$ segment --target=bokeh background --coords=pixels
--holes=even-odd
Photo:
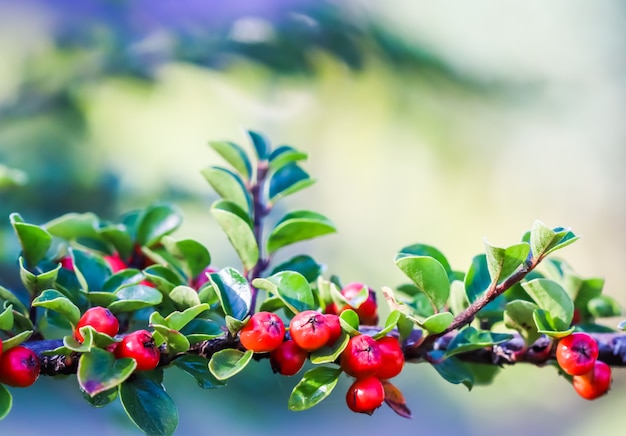
[[[107,218],[157,200],[177,202],[186,217],[179,235],[193,237],[207,244],[217,266],[236,265],[236,259],[207,210],[215,198],[199,171],[219,161],[206,142],[224,139],[246,144],[243,128],[261,131],[278,144],[290,144],[311,154],[306,169],[318,180],[314,187],[286,200],[290,208],[309,207],[330,216],[340,233],[301,246],[345,281],[362,281],[377,289],[404,281],[392,258],[400,247],[421,241],[441,248],[455,269],[465,270],[486,239],[501,247],[516,242],[537,218],[551,226],[568,226],[584,238],[560,254],[582,275],[606,277],[606,291],[626,306],[626,123],[626,6],[618,0],[519,1],[473,0],[469,2],[396,0],[382,2],[314,0],[146,1],[0,0],[0,283],[19,286],[15,260],[19,248],[9,226],[8,213],[18,210],[27,221],[41,223],[68,211],[93,211]],[[272,375],[266,361],[250,365],[224,389],[202,391],[189,376],[167,370],[165,386],[178,405],[181,420],[176,434],[378,434],[391,431],[412,434],[512,435],[541,434],[556,435],[623,434],[626,381],[624,370],[615,371],[613,393],[595,402],[582,401],[554,369],[520,366],[503,370],[492,386],[476,386],[473,391],[446,383],[428,365],[413,365],[397,378],[415,417],[405,421],[384,406],[371,417],[349,413],[342,398],[350,380],[343,378],[331,397],[307,412],[287,412],[287,398],[296,380]],[[108,435],[139,435],[118,404],[93,410],[81,397],[73,381],[43,378],[32,389],[13,389],[14,409],[0,425],[1,434],[38,435],[64,433]]]

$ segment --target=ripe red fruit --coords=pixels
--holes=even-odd
[[[74,271],[74,267],[73,262],[71,256],[64,256],[64,257],[60,259],[61,267],[70,271]]]
[[[320,348],[328,343],[331,335],[331,327],[325,315],[313,310],[306,310],[295,315],[289,325],[291,337],[299,347],[307,351],[313,351]]]
[[[38,378],[40,371],[40,362],[35,352],[23,346],[17,346],[4,352],[0,358],[0,382],[9,386],[16,387],[27,387],[33,384]]]
[[[111,269],[114,274],[120,271],[128,268],[128,267],[124,261],[120,258],[119,254],[115,253],[117,254],[105,256],[104,255],[104,259],[107,263]]]
[[[608,390],[611,384],[612,379],[610,366],[604,362],[597,360],[594,365],[593,369],[587,373],[580,375],[573,376],[572,383],[575,391],[582,397],[588,400],[593,400],[605,394]]]
[[[80,331],[80,328],[86,326],[91,326],[97,331],[113,337],[118,333],[119,327],[119,321],[110,310],[100,306],[96,306],[87,310],[81,317],[78,322],[74,331],[74,336],[77,341],[83,343],[84,338]]]
[[[288,376],[292,376],[299,372],[304,365],[308,356],[308,352],[302,349],[292,340],[287,340],[280,344],[277,348],[270,352],[270,362],[273,372]]]
[[[376,376],[380,379],[389,379],[398,375],[402,371],[405,361],[404,354],[398,339],[388,336],[386,336],[377,340],[382,356],[382,364],[376,373]]]
[[[341,335],[342,331],[341,326],[338,315],[332,314],[326,314],[325,317],[327,321],[330,328],[330,335],[326,345],[331,346],[334,344]]]
[[[364,413],[371,415],[377,408],[381,406],[384,400],[384,388],[380,380],[375,377],[367,377],[367,378],[356,380],[348,389],[346,396],[346,401],[349,408],[353,411],[359,413]]]
[[[114,352],[116,358],[133,358],[137,363],[136,371],[145,371],[153,369],[158,365],[160,357],[160,351],[156,346],[152,336],[147,330],[138,330],[127,335],[116,345]]]
[[[382,353],[378,343],[371,337],[365,334],[361,334],[350,339],[340,358],[340,365],[343,371],[357,379],[364,378],[375,375],[382,365],[383,361]]]
[[[378,319],[376,296],[375,292],[370,288],[368,288],[368,296],[366,300],[356,307],[349,305],[339,308],[334,302],[326,306],[325,311],[328,314],[341,314],[344,310],[351,309],[355,310],[359,317],[360,323],[364,325],[377,325]],[[354,282],[345,286],[341,291],[342,295],[349,301],[353,300],[361,291],[366,286],[362,283]]]
[[[585,333],[580,332],[576,332],[561,339],[557,345],[556,354],[557,362],[564,372],[570,375],[581,375],[587,373],[592,370],[599,353],[598,345],[592,337]]]
[[[250,319],[240,332],[240,341],[243,347],[256,353],[260,353],[269,352],[277,348],[283,341],[285,333],[285,329],[284,324],[280,318],[275,314],[270,312],[258,312],[252,315]]]

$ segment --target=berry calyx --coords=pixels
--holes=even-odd
[[[556,358],[559,365],[564,372],[572,376],[585,374],[592,370],[599,354],[598,344],[592,337],[585,333],[580,332],[576,332],[561,339],[558,344],[556,350]]]
[[[365,334],[361,334],[350,339],[340,358],[340,365],[343,371],[357,379],[369,377],[375,375],[382,365],[383,361],[382,353],[378,343],[371,337]]]
[[[78,322],[74,331],[74,336],[77,341],[82,343],[85,339],[80,331],[80,327],[91,326],[98,332],[106,334],[112,337],[118,333],[119,327],[119,322],[115,315],[108,309],[100,306],[96,306],[87,310],[81,317]]]
[[[402,371],[405,361],[404,354],[398,339],[388,336],[376,340],[382,355],[382,362],[381,366],[376,373],[376,376],[380,379],[389,379],[395,377]]]
[[[273,372],[276,373],[287,376],[292,376],[299,372],[304,365],[308,356],[308,352],[302,349],[292,340],[287,340],[279,345],[277,348],[270,352],[270,362]]]
[[[346,401],[349,408],[353,411],[359,413],[364,413],[370,415],[379,407],[381,406],[384,400],[384,388],[380,380],[375,377],[368,377],[363,379],[357,380],[349,387],[346,396]]]
[[[582,398],[589,400],[595,399],[605,394],[609,390],[612,380],[612,375],[611,367],[604,362],[597,360],[594,365],[593,369],[587,373],[580,375],[573,376],[572,383],[575,390]]]
[[[4,352],[0,358],[0,382],[9,386],[16,387],[27,387],[32,385],[38,378],[40,371],[40,361],[35,352],[23,346],[17,346]]]
[[[261,353],[270,352],[278,347],[283,341],[285,333],[285,329],[283,321],[274,313],[261,311],[253,314],[249,320],[239,333],[241,343],[243,347],[256,353]]]
[[[137,363],[136,371],[145,371],[154,369],[158,365],[160,357],[160,350],[156,347],[155,342],[151,334],[145,330],[138,330],[127,335],[115,346],[114,354],[116,358],[133,358]]]
[[[290,324],[289,329],[291,337],[299,347],[307,351],[313,351],[320,348],[328,343],[331,335],[331,327],[325,315],[313,310],[306,310],[295,315]]]
[[[342,331],[341,326],[338,315],[334,314],[324,314],[330,328],[330,335],[326,345],[331,346],[334,344],[341,335]]]

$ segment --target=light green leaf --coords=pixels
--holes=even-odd
[[[447,259],[443,253],[435,247],[425,244],[415,244],[408,246],[404,247],[400,250],[396,256],[397,260],[402,257],[414,255],[419,256],[426,256],[431,257],[439,261],[444,268],[451,282],[452,281],[453,273],[452,269]]]
[[[267,244],[267,249],[269,254],[273,253],[278,249],[297,242],[310,239],[332,233],[336,231],[334,225],[324,216],[314,212],[303,210],[287,213],[276,225],[268,237]]]
[[[134,285],[122,288],[115,293],[118,299],[107,307],[114,313],[117,314],[124,312],[132,312],[140,309],[157,305],[161,303],[163,296],[159,291],[149,286],[141,285]]]
[[[52,289],[49,289],[42,292],[38,297],[33,300],[32,306],[39,307],[43,307],[57,312],[70,322],[75,327],[81,317],[80,309],[60,292]]]
[[[270,274],[270,276],[282,271],[292,271],[300,273],[306,278],[309,283],[313,282],[321,275],[322,267],[311,257],[307,255],[298,255],[274,267],[274,268]]]
[[[431,334],[437,334],[442,332],[452,323],[454,319],[454,315],[451,313],[447,311],[435,314],[423,320],[419,325],[426,330]]]
[[[244,149],[235,143],[224,141],[213,141],[208,144],[245,179],[249,179],[252,173],[252,169],[250,161]]]
[[[506,304],[503,318],[506,327],[514,329],[518,331],[525,341],[526,345],[530,346],[532,344],[541,336],[534,321],[533,314],[538,307],[537,305],[531,302],[523,300],[515,300]]]
[[[176,240],[169,236],[162,237],[162,243],[170,254],[182,265],[182,269],[190,280],[201,274],[211,261],[210,253],[206,247],[200,243],[192,239],[188,239]]]
[[[14,322],[13,307],[10,303],[1,314],[0,312],[0,330],[8,331],[12,330]]]
[[[350,337],[346,332],[342,332],[338,339],[334,343],[332,346],[325,346],[314,351],[310,355],[310,359],[313,364],[333,363],[337,360],[343,351],[346,347],[349,341]]]
[[[565,328],[564,330],[548,311],[541,309],[536,309],[533,313],[533,319],[537,327],[539,333],[558,339],[568,336],[575,330],[575,327]]]
[[[252,201],[249,193],[244,183],[238,175],[227,169],[214,166],[202,170],[202,174],[219,196],[226,200],[235,204],[249,215],[252,208]]]
[[[439,310],[445,305],[448,299],[450,291],[450,284],[447,273],[439,261],[432,257],[428,256],[406,255],[396,256],[395,263],[416,286],[422,292],[427,296],[431,304]]]
[[[157,243],[162,237],[171,233],[178,229],[182,222],[182,215],[180,211],[172,205],[164,204],[149,206],[138,218],[137,226],[136,241],[139,245],[150,247]]]
[[[288,409],[294,411],[302,411],[311,408],[323,400],[330,394],[337,384],[339,377],[342,372],[341,368],[317,367],[306,372],[301,380],[294,388],[288,401]]]
[[[211,212],[224,232],[225,232],[231,244],[240,258],[245,269],[250,270],[255,266],[259,258],[259,251],[251,223],[250,218],[240,207],[233,203],[225,200],[217,200],[211,207]]]
[[[541,258],[576,241],[579,237],[573,234],[570,229],[564,228],[559,228],[551,229],[546,226],[541,221],[537,220],[533,224],[530,234],[530,241],[531,251],[534,258]]]
[[[10,392],[4,385],[0,384],[0,421],[6,417],[11,410],[13,401],[12,396]]]
[[[122,259],[126,259],[132,254],[134,247],[134,242],[125,225],[121,224],[111,224],[103,226],[99,229],[99,233],[102,239],[111,244]]]
[[[27,330],[13,336],[2,341],[2,347],[3,351],[8,351],[8,350],[17,346],[29,339],[33,332],[32,330]]]
[[[307,154],[299,151],[289,146],[284,145],[277,148],[271,153],[270,159],[270,167],[271,171],[277,171],[286,165],[293,162],[297,162],[308,158]]]
[[[315,309],[315,302],[311,288],[306,278],[297,272],[285,271],[276,274],[265,279],[255,279],[252,283],[256,288],[263,289],[279,297],[284,303],[294,314],[302,311]]]
[[[574,309],[574,305],[572,300],[565,290],[557,283],[548,279],[536,279],[522,283],[522,287],[541,309],[549,312],[550,316],[554,323],[553,328],[557,331],[564,331],[569,329],[573,317]]]
[[[235,349],[224,349],[213,354],[209,363],[209,371],[219,380],[225,380],[232,377],[237,374],[245,368],[252,358],[253,352],[249,350],[245,352]]]
[[[58,275],[58,273],[61,267],[59,263],[54,269],[37,274],[34,274],[28,270],[24,264],[24,259],[21,255],[18,260],[20,268],[20,277],[22,282],[31,295],[37,295],[42,291],[46,289],[53,288]]]
[[[402,313],[398,310],[394,308],[388,316],[385,322],[385,327],[373,336],[374,339],[379,339],[386,336],[388,333],[394,329],[402,316]]]
[[[587,304],[587,308],[590,314],[594,317],[611,317],[620,316],[622,312],[621,307],[618,301],[614,298],[607,295],[602,295],[591,299]]]
[[[98,231],[99,221],[98,217],[92,213],[68,213],[50,221],[42,226],[52,235],[70,241],[82,238],[100,239],[100,236]]]
[[[28,309],[24,305],[17,297],[14,293],[0,285],[0,301],[4,301],[9,303],[13,305],[17,310],[19,312],[25,315],[28,315]]]
[[[499,283],[514,273],[526,260],[530,251],[530,245],[524,242],[505,248],[492,247],[486,240],[484,241],[488,271],[492,281]]]
[[[38,264],[45,256],[52,242],[52,236],[43,228],[36,225],[25,223],[20,215],[16,213],[9,214],[10,220],[22,248],[22,255],[26,261],[26,264],[31,268]]]
[[[355,311],[351,309],[347,309],[342,312],[339,316],[340,322],[342,329],[352,336],[360,334],[358,330],[359,326],[359,319],[358,315]]]
[[[169,295],[172,300],[175,304],[177,308],[183,310],[201,304],[198,294],[195,290],[187,286],[178,286],[172,290]]]

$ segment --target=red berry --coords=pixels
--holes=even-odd
[[[359,305],[354,307],[354,309],[358,315],[361,324],[366,325],[376,325],[378,322],[378,318],[376,296],[375,292],[370,288],[368,288],[368,296],[366,300]],[[353,282],[344,287],[341,292],[344,297],[349,301],[355,298],[365,286],[363,283]]]
[[[381,406],[384,400],[384,389],[380,380],[375,377],[367,377],[367,378],[356,380],[348,389],[346,396],[346,401],[349,408],[353,411],[359,413],[364,413],[371,415],[377,408]]]
[[[260,353],[269,352],[277,348],[283,341],[285,333],[285,329],[284,324],[280,318],[275,314],[270,312],[256,312],[249,320],[239,333],[240,337],[240,341],[243,347],[256,353]]]
[[[557,345],[556,354],[557,362],[564,372],[570,375],[581,375],[587,373],[592,370],[599,353],[598,345],[592,337],[585,333],[580,332],[576,332],[561,339]]]
[[[382,356],[382,364],[376,373],[376,376],[380,379],[389,379],[398,375],[402,371],[405,361],[403,351],[399,342],[396,338],[388,336],[376,340],[380,348]]]
[[[342,331],[341,326],[338,315],[332,314],[326,314],[325,317],[327,321],[330,328],[330,336],[326,345],[331,346],[334,344],[341,335]]]
[[[313,351],[322,347],[328,343],[331,335],[331,327],[325,315],[313,310],[306,310],[295,315],[290,324],[290,333],[291,337],[300,348],[309,351]]]
[[[352,376],[358,378],[364,378],[375,375],[380,368],[383,362],[382,353],[378,343],[371,337],[367,335],[361,334],[350,339],[340,358],[340,365],[343,371]]]
[[[612,379],[610,366],[604,362],[597,360],[592,370],[585,374],[573,376],[572,383],[575,390],[580,396],[588,400],[593,400],[605,394],[608,390],[611,384]]]
[[[110,310],[99,306],[95,306],[86,311],[79,320],[74,331],[74,336],[77,341],[83,343],[84,338],[80,331],[80,328],[86,326],[91,326],[98,332],[106,334],[113,337],[118,333],[119,327],[119,321]]]
[[[308,356],[308,352],[302,349],[292,340],[287,340],[279,345],[277,348],[270,352],[270,362],[273,372],[288,376],[292,376],[299,372],[304,365]]]
[[[125,262],[120,258],[119,254],[116,254],[112,255],[104,256],[104,259],[110,267],[112,271],[114,274],[122,270],[127,269],[127,266]]]
[[[38,378],[40,371],[40,362],[35,352],[23,346],[17,346],[4,352],[0,358],[0,382],[13,387],[27,387],[33,384]]]
[[[64,257],[60,259],[61,267],[70,271],[74,271],[74,267],[73,262],[71,256],[64,256]]]
[[[136,371],[145,371],[153,369],[158,365],[160,357],[160,351],[156,346],[152,336],[147,330],[138,330],[127,335],[116,345],[114,353],[117,358],[133,358],[137,363]]]

